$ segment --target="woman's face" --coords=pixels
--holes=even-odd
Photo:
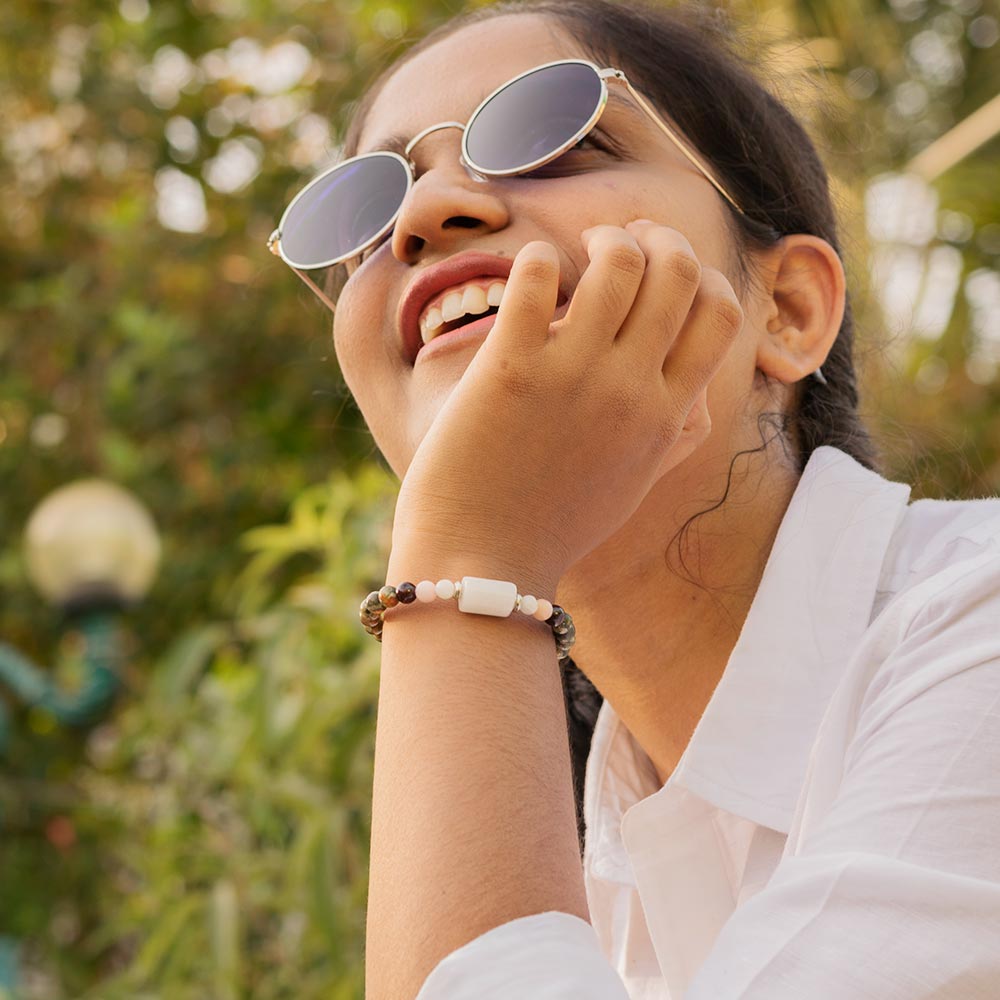
[[[413,280],[427,268],[460,253],[476,251],[511,260],[528,241],[543,240],[557,248],[561,261],[560,287],[570,295],[590,262],[579,234],[597,223],[621,226],[642,217],[681,231],[702,263],[724,272],[739,292],[732,245],[721,197],[628,96],[634,114],[609,103],[597,127],[596,141],[608,135],[621,151],[606,151],[587,144],[546,168],[546,177],[473,180],[459,162],[461,131],[453,128],[437,130],[424,137],[411,152],[418,174],[398,217],[393,234],[353,270],[340,296],[334,323],[335,350],[346,381],[378,445],[396,474],[402,479],[421,440],[482,342],[480,338],[427,356],[413,366],[406,357],[396,319],[400,300]],[[586,55],[577,43],[539,15],[521,14],[501,17],[457,31],[396,70],[374,102],[359,138],[358,153],[368,152],[390,135],[411,137],[431,124],[466,120],[488,93],[520,72],[549,61]],[[727,441],[739,416],[735,410],[753,381],[756,347],[746,328],[709,385],[708,400],[715,435]],[[756,319],[744,296],[748,328]]]

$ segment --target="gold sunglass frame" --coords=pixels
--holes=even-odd
[[[465,169],[479,179],[510,177],[528,173],[560,157],[590,132],[602,117],[608,102],[608,81],[617,82],[625,86],[638,105],[684,156],[716,189],[737,212],[744,214],[743,208],[719,181],[710,167],[682,137],[664,121],[661,116],[628,81],[624,72],[612,67],[600,68],[590,60],[573,58],[552,61],[522,72],[491,92],[474,110],[465,124],[454,121],[438,123],[423,129],[408,142],[402,155],[392,151],[379,151],[358,155],[326,168],[299,191],[286,208],[277,227],[267,241],[268,249],[290,266],[331,311],[335,311],[336,305],[309,276],[307,272],[339,264],[357,256],[376,243],[394,226],[408,194],[415,182],[417,167],[409,156],[417,142],[435,130],[454,127],[463,131],[460,160]],[[593,113],[585,124],[551,153],[526,165],[504,170],[487,170],[473,161],[468,149],[469,130],[482,110],[502,92],[527,77],[550,68],[569,64],[584,65],[593,70],[600,80],[600,97]],[[386,224],[361,245],[344,254],[319,263],[305,266],[289,259],[281,245],[281,236],[290,213],[307,193],[335,172],[362,160],[373,157],[389,157],[399,161],[406,172],[406,186],[399,205]]]

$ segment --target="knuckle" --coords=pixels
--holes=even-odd
[[[675,278],[687,284],[697,284],[701,282],[703,268],[693,251],[683,248],[674,248],[667,253],[664,263],[669,274]]]
[[[719,332],[731,334],[738,332],[742,327],[744,319],[744,312],[738,301],[727,296],[716,299],[713,305],[713,313],[714,323]]]
[[[521,275],[526,282],[533,284],[539,284],[550,281],[558,269],[557,265],[551,261],[540,259],[528,259],[523,262],[519,270]]]
[[[645,255],[636,243],[619,242],[612,245],[609,249],[607,255],[607,264],[612,269],[630,276],[644,272],[646,263]]]
[[[719,271],[713,268],[706,268],[703,275],[701,291],[705,296],[712,325],[721,333],[730,334],[738,332],[742,327],[745,317],[743,309],[728,279]]]

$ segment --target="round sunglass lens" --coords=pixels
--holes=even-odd
[[[473,164],[486,170],[507,171],[525,167],[547,157],[581,132],[593,116],[601,99],[602,81],[593,68],[578,62],[540,68],[509,85],[496,95],[481,109],[468,130],[466,142],[469,157]]]
[[[306,268],[322,266],[340,258],[348,257],[380,232],[389,222],[404,199],[409,181],[408,172],[400,160],[390,155],[372,155],[349,161],[306,187],[288,211],[281,228],[280,245],[285,258],[295,266]]]

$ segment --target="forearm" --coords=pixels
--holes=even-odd
[[[367,1000],[411,1000],[437,961],[478,935],[510,919],[548,910],[560,910],[588,919],[576,828],[564,701],[554,640],[548,626],[515,612],[507,619],[460,613],[454,600],[392,608],[385,615],[376,742],[366,960]],[[475,575],[514,580],[520,592],[553,599],[559,576],[500,557],[472,562],[448,546],[394,545],[386,577],[390,583]]]

